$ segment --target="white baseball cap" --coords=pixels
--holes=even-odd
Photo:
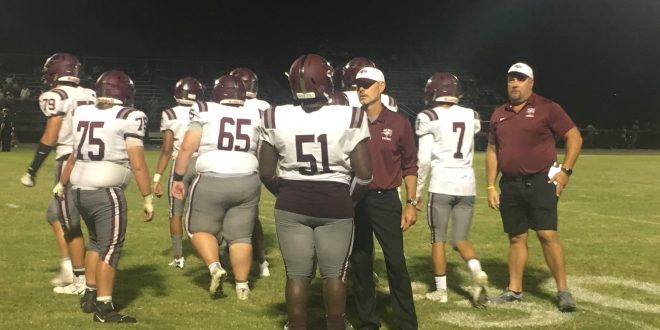
[[[528,65],[524,63],[520,62],[513,64],[508,71],[508,74],[514,72],[522,74],[534,80],[534,76],[532,68]]]
[[[376,82],[385,81],[384,74],[378,69],[374,67],[364,67],[356,74],[355,81],[365,80],[371,82],[371,83]]]

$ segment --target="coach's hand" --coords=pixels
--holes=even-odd
[[[496,188],[494,186],[490,186],[487,190],[487,194],[488,202],[489,207],[493,209],[498,210],[500,205],[499,195]]]
[[[416,223],[417,217],[416,213],[417,211],[415,207],[411,204],[407,203],[403,211],[401,218],[401,223],[400,227],[404,232],[410,227]]]
[[[556,187],[556,196],[559,197],[567,184],[568,184],[569,180],[569,176],[565,173],[562,171],[558,171],[552,178],[548,180],[548,184],[554,182]]]
[[[144,220],[145,222],[149,222],[153,219],[154,215],[153,199],[153,195],[149,194],[149,195],[143,197],[144,205],[144,212],[145,216]]]

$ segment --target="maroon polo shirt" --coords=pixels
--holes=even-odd
[[[368,143],[372,164],[373,180],[369,186],[369,189],[396,189],[401,185],[403,176],[417,175],[417,148],[414,142],[414,134],[410,123],[401,113],[389,111],[383,104],[383,109],[379,115],[373,122],[369,122],[370,139]]]
[[[490,119],[490,126],[489,143],[497,146],[497,157],[499,170],[506,176],[516,176],[534,174],[547,170],[556,159],[556,138],[564,136],[566,132],[576,126],[560,105],[548,99],[533,93],[527,101],[524,107],[517,113],[513,110],[513,106],[509,102],[496,108]]]

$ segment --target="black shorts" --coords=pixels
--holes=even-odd
[[[499,183],[501,192],[500,199],[500,211],[503,223],[504,232],[510,235],[515,235],[527,232],[530,228],[536,231],[541,230],[557,230],[557,207],[556,186],[552,183],[548,183],[547,173],[544,172],[533,175],[516,177],[509,177],[503,176]]]

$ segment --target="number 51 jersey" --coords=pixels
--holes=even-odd
[[[272,108],[263,113],[263,130],[261,139],[274,147],[280,155],[279,170],[279,176],[283,179],[296,180],[329,181],[349,184],[351,176],[350,154],[358,143],[370,137],[366,115],[360,108],[340,105],[326,105],[315,111],[307,112],[300,106],[285,105]]]
[[[129,183],[131,172],[128,156],[126,139],[134,137],[136,144],[141,146],[147,124],[147,117],[142,111],[121,105],[117,105],[104,109],[100,109],[95,106],[88,105],[76,108],[73,118],[73,132],[74,152],[76,156],[76,162],[71,177],[71,182],[74,188],[87,189],[96,189],[108,187],[124,187]]]

